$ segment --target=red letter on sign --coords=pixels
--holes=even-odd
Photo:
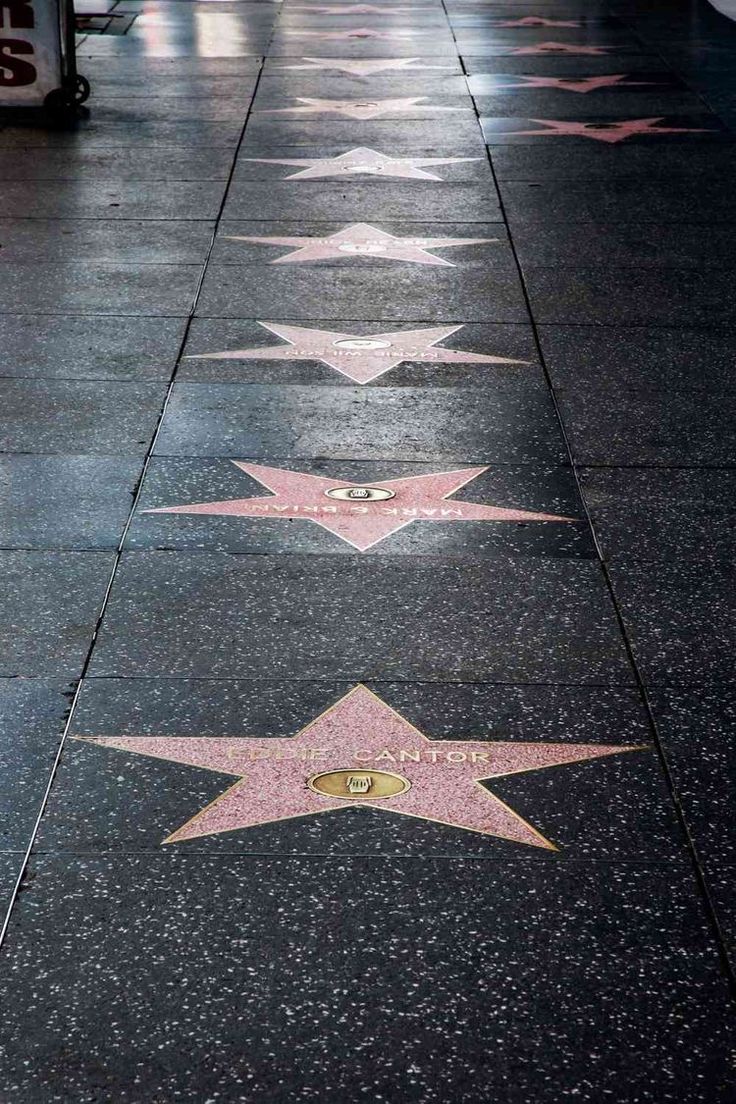
[[[32,5],[32,0],[0,0],[0,27],[19,28],[29,29],[34,27],[34,15]],[[8,16],[7,22],[4,14],[7,10]]]
[[[14,87],[32,84],[36,81],[37,73],[34,65],[14,55],[33,55],[33,48],[29,43],[18,40],[0,40],[0,87]]]

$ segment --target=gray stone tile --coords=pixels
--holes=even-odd
[[[74,220],[30,218],[0,219],[0,263],[70,263],[74,261],[135,264],[203,264],[211,242],[214,221],[151,221],[135,221],[123,217],[118,221],[108,218],[95,219],[83,217]]]
[[[736,551],[736,526],[734,516],[734,503],[736,499],[736,472],[730,469],[697,470],[677,468],[602,468],[581,470],[583,494],[606,557],[613,559],[692,560],[699,562],[735,559]]]
[[[73,263],[30,264],[8,263],[0,266],[0,291],[4,311],[60,315],[71,313],[102,313],[124,315],[156,315],[187,314],[193,301],[202,265],[87,263],[81,266]]]
[[[129,318],[112,316],[78,317],[43,316],[24,314],[5,314],[0,317],[0,375],[6,377],[103,379],[114,380],[167,380],[172,373],[184,332],[185,320],[177,318],[137,318],[133,326]]]
[[[557,1102],[561,1093],[593,1104],[625,1083],[642,1104],[687,1100],[700,1104],[728,1098],[732,1082],[728,994],[689,874],[675,866],[610,864],[605,872],[585,864],[478,863],[353,860],[163,856],[38,856],[24,885],[10,933],[12,999],[6,998],[8,1042],[2,1076],[3,1090],[21,1101],[50,1095],[88,1103],[102,1083],[120,1099],[135,1095],[144,1079],[151,1094],[192,1102],[232,1093],[234,1083],[254,1083],[270,1098],[320,1095],[327,1083],[343,1102],[390,1099],[401,1077],[404,1100],[435,1104],[454,1096],[459,1104],[481,1104],[490,1095],[507,1100]],[[611,1008],[606,1046],[593,1044],[591,1008]],[[540,1018],[556,1046],[539,1045]],[[47,1030],[56,1021],[67,1024],[63,1033]],[[183,1053],[179,1030],[190,1040]],[[222,1012],[237,1003],[238,1016]]]
[[[631,92],[606,88],[601,91],[583,94],[543,89],[526,91],[521,89],[510,92],[498,91],[474,95],[476,107],[480,117],[522,117],[528,119],[554,119],[609,118],[615,120],[656,116],[684,115],[703,111],[703,101],[693,92],[666,90],[662,93],[655,85],[644,97],[643,90],[632,88]]]
[[[0,915],[4,917],[10,904],[18,876],[20,872],[25,852],[0,851]]]
[[[443,115],[428,119],[421,117],[407,120],[405,116],[367,120],[357,120],[333,115],[293,117],[255,114],[249,123],[247,133],[248,144],[262,148],[289,146],[294,148],[341,144],[348,149],[358,145],[394,152],[409,148],[433,148],[447,142],[448,131],[452,133],[454,149],[461,155],[467,151],[483,157],[483,137],[469,98],[466,102],[466,111]]]
[[[145,510],[187,503],[216,502],[270,495],[265,486],[226,459],[183,459],[156,457],[148,470],[137,516],[127,539],[129,549],[180,549],[266,554],[300,552],[355,554],[354,546],[312,522],[308,513],[301,522],[274,517],[244,517],[217,515],[145,514]],[[483,557],[490,555],[538,555],[591,556],[593,550],[583,509],[569,469],[550,467],[503,467],[489,468],[451,496],[447,502],[477,502],[577,519],[571,523],[495,522],[432,523],[416,521],[371,547],[370,553]],[[288,461],[274,461],[276,467],[334,479],[336,487],[345,481],[371,485],[383,481],[431,474],[442,469],[442,464],[313,461],[297,465]],[[317,490],[314,498],[318,503],[322,492]]]
[[[527,263],[524,268],[532,312],[541,324],[644,325],[676,326],[684,321],[694,326],[736,322],[736,300],[731,293],[733,277],[730,271],[709,270],[697,271],[689,268],[653,269],[606,265],[571,267],[550,267]]]
[[[732,736],[736,719],[736,694],[733,687],[726,684],[713,687],[699,685],[689,686],[653,687],[650,691],[651,705],[683,812],[696,847],[708,872],[723,870],[736,864],[736,840],[733,833],[733,803],[736,780],[736,756]]]
[[[133,219],[212,219],[216,217],[224,192],[224,184],[220,181],[167,181],[165,188],[156,187],[151,181],[101,181],[80,176],[72,180],[35,180],[33,188],[33,203],[29,208],[29,190],[26,181],[6,181],[3,185],[3,216],[10,218]]]
[[[495,173],[500,181],[583,181],[613,183],[616,179],[636,177],[669,182],[673,179],[701,179],[707,183],[714,176],[733,173],[736,163],[736,147],[725,143],[718,145],[712,143],[686,146],[682,144],[649,146],[641,145],[607,145],[590,141],[584,149],[577,145],[573,158],[565,148],[558,145],[537,146],[494,146],[489,150]]]
[[[147,452],[165,396],[165,387],[161,384],[131,383],[67,380],[16,379],[3,381],[3,417],[0,429],[0,452],[85,453],[94,455],[141,456]]]
[[[620,392],[610,389],[593,390],[581,387],[577,391],[567,390],[560,393],[560,408],[574,458],[583,465],[717,466],[732,465],[736,456],[736,433],[735,428],[736,399],[733,394],[713,392],[694,394],[656,391]]]
[[[483,366],[483,386],[471,388],[405,387],[401,388],[345,386],[255,384],[246,386],[227,384],[179,384],[174,390],[155,449],[158,455],[257,457],[261,459],[318,457],[338,459],[430,461],[460,459],[474,463],[565,463],[567,458],[549,397],[540,381],[520,378],[509,380]]]
[[[34,552],[0,551],[0,561],[5,595],[0,614],[0,677],[47,677],[72,678],[79,674],[89,647],[96,620],[114,560],[113,554],[105,552]]]
[[[736,249],[736,226],[710,226],[643,221],[638,223],[624,222],[604,217],[570,222],[551,223],[544,217],[511,221],[513,238],[523,269],[528,265],[603,267],[608,266],[684,270],[733,269]]]
[[[635,657],[647,683],[656,684],[729,681],[733,674],[733,653],[736,643],[734,611],[734,568],[726,564],[674,563],[653,563],[628,561],[615,563],[611,567],[615,591],[622,608],[624,621],[630,636]]]
[[[35,147],[12,149],[0,148],[0,179],[9,181],[30,180],[111,180],[118,187],[122,181],[226,181],[234,155],[232,150],[217,147],[205,148],[168,146],[162,149],[152,148],[137,149],[93,146],[89,149],[81,143],[76,149],[49,146],[46,150]],[[126,76],[129,92],[133,90]]]
[[[6,455],[0,457],[0,490],[3,506],[0,516],[0,547],[24,549],[116,549],[132,503],[132,496],[142,466],[139,460],[117,457],[109,459],[83,456]]]
[[[419,211],[423,221],[444,223],[457,221],[485,223],[499,219],[500,207],[487,165],[483,162],[484,180],[477,183],[415,180],[387,180],[366,177],[338,182],[334,180],[264,180],[236,178],[225,205],[224,215],[228,219],[264,219],[275,221],[287,218],[300,221],[341,219],[346,222],[403,220],[414,219]],[[444,166],[449,170],[463,166]]]
[[[673,179],[665,189],[657,179],[649,181],[639,178],[612,182],[586,181],[565,181],[538,179],[531,181],[507,181],[501,185],[503,200],[511,222],[572,223],[583,221],[635,224],[642,222],[667,222],[679,224],[702,224],[703,236],[717,236],[716,224],[734,222],[733,208],[729,202],[730,182],[722,179]]]
[[[539,331],[544,357],[555,386],[571,390],[609,388],[612,382],[620,390],[702,391],[727,392],[734,388],[733,350],[736,339],[736,327],[711,325],[700,328],[670,327],[574,326],[542,326]]]
[[[486,560],[481,564],[416,558],[409,573],[404,558],[311,556],[272,557],[172,552],[141,552],[124,555],[92,661],[94,676],[262,677],[460,681],[628,682],[631,677],[600,570],[590,562],[547,558]]]
[[[3,816],[0,825],[0,859],[3,852],[14,851],[22,852],[28,847],[45,792],[64,728],[74,690],[74,685],[60,680],[40,679],[0,679],[0,798],[3,808]],[[0,872],[0,916],[10,887]],[[9,874],[14,875],[16,865],[13,861]]]
[[[509,247],[503,241],[464,249],[466,256],[460,259],[460,248],[453,251],[459,262],[453,268],[394,263],[389,270],[353,259],[352,264],[268,265],[268,255],[279,256],[271,248],[262,248],[260,263],[226,265],[215,263],[208,266],[197,308],[204,316],[246,318],[271,316],[276,313],[307,321],[313,318],[397,321],[420,318],[428,322],[461,319],[467,322],[528,322],[528,314],[516,265]],[[493,236],[487,225],[477,231],[476,237]],[[473,224],[465,224],[465,237],[473,236]],[[290,251],[282,248],[281,255]]]

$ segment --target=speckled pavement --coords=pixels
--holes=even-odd
[[[0,110],[0,577],[0,914],[0,1104],[603,1104],[727,1104],[736,1098],[734,1015],[736,836],[733,826],[734,460],[736,26],[698,0],[80,0],[79,65],[94,93],[74,124],[54,127]],[[0,38],[22,33],[28,3],[0,11]]]

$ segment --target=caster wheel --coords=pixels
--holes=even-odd
[[[77,75],[73,95],[75,104],[83,104],[89,97],[91,90],[89,82],[84,76]]]

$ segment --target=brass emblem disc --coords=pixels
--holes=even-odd
[[[351,768],[327,771],[315,775],[309,778],[307,784],[312,791],[326,797],[341,798],[353,801],[368,800],[373,801],[392,797],[406,792],[411,784],[406,778],[389,772]]]
[[[326,496],[334,499],[352,501],[381,501],[390,499],[395,497],[395,492],[389,489],[366,486],[349,486],[347,487],[339,487],[330,489],[324,492]]]

